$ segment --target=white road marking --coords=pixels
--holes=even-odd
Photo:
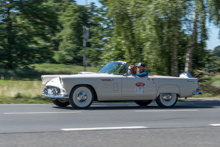
[[[81,113],[81,111],[75,111],[73,112],[17,112],[5,113],[3,114],[8,114],[8,115],[12,114],[16,115],[19,114],[57,114],[70,113]]]
[[[212,126],[220,126],[220,124],[209,124]]]
[[[183,109],[176,109],[174,110],[135,110],[135,112],[187,112],[200,111],[197,109],[185,109],[187,110]]]
[[[147,128],[149,127],[141,126],[130,126],[126,127],[103,127],[89,128],[64,128],[60,130],[67,131],[86,131],[101,130],[113,130],[128,129],[140,129]]]

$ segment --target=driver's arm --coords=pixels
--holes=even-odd
[[[141,72],[143,73],[134,74],[134,76],[137,76],[141,77],[148,76],[148,72]]]

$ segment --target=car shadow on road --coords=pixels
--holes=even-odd
[[[138,106],[137,104],[133,103],[94,103],[87,109],[75,109],[70,106],[72,105],[70,105],[67,107],[62,107],[54,106],[52,107],[57,109],[74,110],[129,110],[152,109],[160,110],[163,109],[209,109],[213,108],[220,107],[220,100],[213,100],[207,99],[209,100],[203,99],[194,99],[192,100],[184,100],[180,102],[176,103],[176,104],[174,107],[170,108],[160,108],[154,101],[148,106]]]

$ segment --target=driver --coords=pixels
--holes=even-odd
[[[136,64],[137,70],[139,73],[138,74],[134,74],[134,76],[140,76],[141,77],[148,76],[148,72],[146,72],[145,64],[144,64],[140,62],[140,64],[139,62],[137,66]]]

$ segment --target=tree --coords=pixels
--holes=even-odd
[[[178,74],[178,50],[180,49],[178,40],[180,40],[179,34],[181,33],[182,27],[181,29],[182,23],[182,17],[184,16],[184,12],[183,12],[185,5],[183,5],[182,1],[175,1],[171,0],[169,1],[156,0],[152,1],[148,1],[145,3],[146,7],[144,14],[145,14],[145,26],[145,36],[144,36],[148,42],[148,46],[146,46],[146,50],[155,50],[154,53],[157,56],[154,58],[160,58],[162,59],[157,59],[155,60],[160,60],[158,65],[156,66],[160,68],[167,67],[165,73],[173,76],[177,76]],[[162,70],[164,69],[160,69],[158,70]],[[152,33],[147,33],[150,32]]]
[[[109,0],[109,16],[113,18],[114,36],[123,40],[125,54],[125,58],[129,63],[133,63],[143,61],[148,64],[148,69],[154,72],[162,71],[163,74],[170,74],[177,77],[178,71],[178,50],[180,49],[178,41],[179,39],[178,35],[181,31],[181,22],[182,16],[184,16],[183,12],[184,6],[181,1],[174,1],[170,0],[169,2],[160,0],[153,0],[155,1],[147,0],[134,0],[130,1],[120,0],[119,1]]]
[[[92,3],[90,6],[89,11],[90,11],[94,14],[90,18],[94,25],[91,27],[90,28],[90,38],[88,42],[89,47],[87,49],[88,60],[86,61],[91,65],[95,66],[108,62],[109,60],[113,60],[115,59],[110,59],[108,58],[110,53],[108,49],[108,45],[107,45],[110,40],[112,36],[113,29],[112,25],[112,21],[110,17],[109,19],[107,14],[108,6],[106,0],[101,0],[99,1],[102,5],[102,6],[98,8]]]
[[[197,55],[199,54],[204,56],[206,44],[205,42],[208,38],[207,34],[206,21],[208,18],[217,25],[219,24],[219,0],[187,0],[177,1],[171,0],[167,1],[161,0],[133,0],[129,1],[121,0],[116,1],[112,0],[108,0],[109,10],[108,8],[109,15],[113,21],[114,33],[113,37],[120,38],[124,47],[125,55],[124,57],[130,64],[142,60],[146,63],[149,70],[154,73],[165,74],[167,75],[178,76],[178,73],[184,70],[187,72],[191,72],[192,68],[201,68],[205,66],[204,60]],[[111,43],[114,44],[112,41],[116,41],[119,39],[111,39]],[[193,52],[199,53],[194,55]],[[184,57],[186,61],[182,61]],[[201,67],[197,66],[201,64]]]
[[[127,61],[132,64],[134,64],[143,60],[143,56],[142,51],[143,51],[144,41],[142,37],[141,36],[141,30],[138,25],[139,25],[143,17],[143,12],[138,10],[142,8],[142,1],[131,1],[121,0],[117,1],[113,0],[109,0],[108,3],[108,14],[113,20],[113,26],[114,28],[113,37],[117,37],[116,38],[112,40],[118,40],[118,38],[120,38],[124,47],[125,54],[124,56]]]
[[[0,68],[9,68],[11,69],[19,67],[23,67],[29,64],[49,59],[52,57],[52,52],[49,48],[48,43],[49,41],[48,34],[52,34],[56,29],[56,22],[57,18],[55,14],[52,10],[52,8],[46,5],[43,0],[34,0],[30,1],[26,0],[0,0],[0,14],[1,18],[0,25],[0,29],[1,33],[0,38]]]
[[[206,0],[208,1],[200,0],[192,0],[190,1],[185,1],[192,5],[192,7],[189,7],[189,10],[193,10],[193,15],[192,19],[188,22],[193,22],[190,38],[191,38],[188,46],[188,50],[186,54],[185,68],[185,72],[189,72],[190,73],[192,72],[192,68],[193,62],[192,63],[193,57],[193,51],[197,43],[203,46],[203,50],[206,45],[205,42],[208,38],[207,33],[206,23],[207,17],[211,23],[212,21],[215,25],[219,25],[220,20],[219,13],[220,9],[219,0]],[[190,15],[190,11],[188,11],[189,13]]]
[[[101,16],[99,16],[99,9],[93,4],[95,3],[91,3],[91,5],[87,7],[86,6],[78,5],[77,6],[75,2],[70,2],[65,0],[63,3],[57,5],[61,5],[65,6],[65,9],[62,9],[58,12],[59,16],[59,22],[61,31],[57,33],[55,40],[59,42],[58,50],[56,53],[56,59],[58,62],[67,63],[71,63],[75,64],[82,65],[83,53],[83,26],[89,27],[90,31],[90,38],[88,42],[87,43],[87,56],[89,63],[93,62],[96,66],[98,64],[98,60],[97,56],[101,56],[101,52],[102,52],[100,48],[104,45],[102,44],[99,45],[100,40],[102,40],[101,36],[99,35],[100,29],[102,29],[101,23],[98,21],[102,20]]]
[[[218,47],[215,47],[213,51],[214,55],[220,57],[220,46],[216,46]]]

